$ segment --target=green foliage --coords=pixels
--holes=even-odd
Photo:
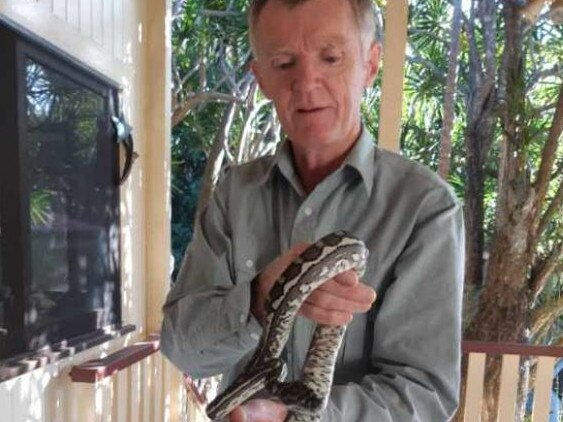
[[[56,193],[48,190],[43,189],[32,191],[30,195],[30,216],[32,227],[49,224],[49,223],[52,218],[51,204],[52,198]]]
[[[447,71],[447,61],[451,21],[449,4],[440,0],[434,0],[426,1],[418,0],[411,3],[409,9],[409,30],[404,90],[403,119],[401,141],[401,150],[405,156],[423,163],[436,170],[438,166],[445,80]],[[456,111],[461,112],[464,106],[459,105]],[[459,133],[459,126],[454,129]]]
[[[240,89],[239,81],[248,70],[250,51],[247,39],[246,17],[243,11],[248,1],[221,1],[197,0],[195,1],[177,1],[174,5],[174,14],[172,28],[174,98],[180,102],[191,96],[212,91],[225,94],[237,94]],[[226,104],[217,102],[204,102],[184,118],[182,122],[174,127],[172,133],[172,244],[176,272],[179,267],[183,253],[193,234],[193,225],[201,180],[207,159],[216,131],[220,124]],[[240,124],[234,124],[233,135],[241,130]]]

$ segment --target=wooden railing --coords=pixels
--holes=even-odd
[[[71,416],[62,419],[98,422],[151,422],[193,420],[188,418],[186,389],[183,382],[183,375],[166,360],[159,352],[159,335],[152,335],[145,340],[123,348],[103,358],[89,361],[71,368],[70,375],[73,382],[73,398],[79,402],[79,420]]]
[[[524,356],[537,358],[537,368],[533,387],[534,395],[532,414],[532,422],[545,422],[549,421],[554,373],[554,367],[557,359],[563,357],[563,347],[536,346],[521,344],[492,343],[472,341],[464,341],[463,346],[463,352],[468,355],[468,364],[466,381],[465,398],[464,420],[468,422],[481,422],[481,411],[483,402],[486,356],[502,356],[502,364],[497,422],[514,422],[516,413],[518,386],[520,379],[520,358]]]
[[[87,362],[73,368],[70,375],[77,388],[75,397],[93,406],[81,406],[91,411],[79,413],[82,421],[155,421],[201,421],[206,420],[202,412],[206,401],[189,378],[183,376],[165,359],[159,354],[159,336],[153,336],[144,341],[129,346],[103,358]],[[499,396],[499,410],[497,422],[514,422],[516,412],[521,356],[537,357],[532,416],[532,422],[547,422],[549,418],[555,365],[557,359],[563,357],[563,348],[517,344],[505,344],[465,341],[463,345],[464,354],[468,354],[464,418],[465,422],[480,422],[483,401],[486,356],[502,356],[501,382]]]

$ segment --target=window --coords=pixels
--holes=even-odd
[[[121,321],[120,283],[118,149],[111,120],[117,99],[117,87],[111,82],[69,59],[54,49],[19,32],[0,20],[0,131],[0,360],[34,351],[43,347],[119,325]]]

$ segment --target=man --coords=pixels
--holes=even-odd
[[[315,323],[349,324],[338,357],[333,389],[322,421],[412,421],[435,422],[448,420],[456,409],[458,399],[463,267],[463,228],[461,207],[447,186],[434,173],[397,155],[376,149],[361,122],[360,101],[364,89],[373,83],[379,67],[380,46],[373,36],[376,24],[370,0],[254,0],[250,10],[250,34],[255,57],[252,67],[263,93],[273,101],[287,139],[274,157],[267,157],[228,170],[199,221],[176,282],[163,308],[162,351],[180,368],[197,378],[224,373],[223,385],[230,383],[251,355],[261,335],[265,299],[275,279],[306,245],[335,230],[346,230],[364,240],[370,252],[368,268],[361,282],[352,271],[336,277],[311,294],[296,320],[285,353],[289,379],[298,379]],[[284,421],[286,406],[274,400],[253,399],[231,413],[231,421]]]

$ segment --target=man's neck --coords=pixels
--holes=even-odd
[[[357,141],[357,139],[351,143],[343,145],[339,151],[335,151],[330,154],[323,154],[323,151],[302,151],[296,148],[291,144],[292,155],[294,164],[303,189],[308,194],[312,192],[318,184],[340,167]]]

